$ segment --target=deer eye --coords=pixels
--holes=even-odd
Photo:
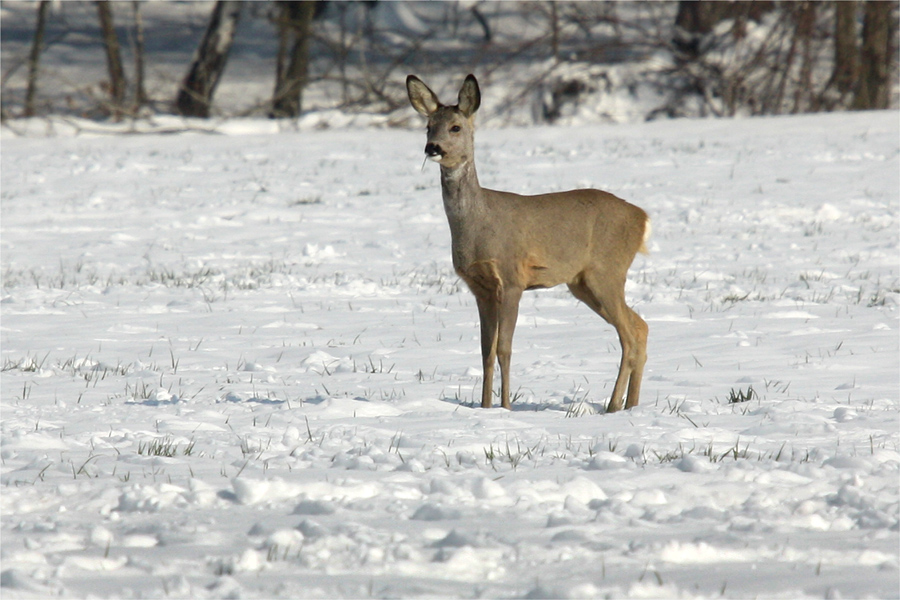
[[[453,133],[457,133],[461,131],[461,127],[459,125],[455,125],[451,127],[450,130]]]

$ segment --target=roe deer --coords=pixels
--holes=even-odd
[[[491,408],[494,362],[499,359],[501,378],[501,407],[510,409],[509,390],[511,347],[522,291],[565,284],[577,299],[585,303],[618,331],[623,358],[606,412],[621,410],[627,389],[626,409],[637,405],[645,362],[648,325],[625,303],[624,288],[627,272],[637,252],[646,252],[645,243],[650,233],[650,221],[645,211],[605,191],[586,189],[530,196],[485,189],[479,185],[474,162],[474,116],[480,105],[480,91],[476,78],[468,74],[458,94],[458,105],[446,107],[418,77],[409,74],[406,83],[411,106],[428,119],[425,155],[440,165],[443,202],[451,231],[453,267],[475,296],[479,313],[483,367],[482,407]]]

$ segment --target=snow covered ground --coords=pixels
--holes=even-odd
[[[900,452],[898,204],[900,200],[900,130],[896,111],[728,121],[673,121],[634,125],[482,130],[477,141],[480,179],[487,186],[529,194],[585,185],[605,188],[647,209],[654,221],[651,256],[636,258],[626,295],[652,328],[642,404],[629,412],[602,414],[620,352],[613,330],[561,288],[526,294],[513,350],[514,410],[475,408],[480,382],[477,317],[473,299],[452,272],[436,165],[422,165],[423,131],[345,130],[262,133],[269,122],[231,121],[225,133],[31,138],[4,136],[2,154],[2,593],[4,598],[85,597],[275,598],[332,597],[636,597],[897,598],[900,579],[898,548]]]

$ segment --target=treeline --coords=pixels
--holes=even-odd
[[[779,2],[769,1],[697,2],[528,2],[504,4],[447,2],[429,8],[428,18],[417,17],[415,3],[282,1],[261,3],[222,0],[212,3],[205,31],[194,43],[195,52],[169,99],[154,98],[145,88],[147,56],[143,12],[148,2],[91,2],[96,13],[107,72],[96,112],[117,119],[137,115],[146,107],[191,117],[209,117],[242,18],[265,19],[271,23],[275,57],[272,94],[253,111],[274,118],[296,118],[304,110],[304,91],[311,86],[332,86],[332,108],[389,112],[404,106],[403,79],[408,71],[459,73],[470,70],[499,75],[506,69],[538,64],[530,87],[541,87],[551,99],[538,118],[553,121],[555,97],[570,101],[597,87],[577,76],[558,76],[567,64],[646,63],[650,57],[667,56],[661,64],[641,71],[667,98],[650,116],[773,114],[840,110],[890,108],[896,91],[898,1]],[[27,60],[27,81],[19,106],[4,102],[3,118],[40,115],[41,68],[51,1],[35,2],[35,25]],[[115,22],[126,23],[132,64],[126,66]],[[17,64],[3,72],[4,88]],[[515,22],[521,31],[510,34],[509,22]],[[391,11],[402,18],[384,19],[383,14]]]
[[[842,109],[885,109],[890,107],[892,84],[896,79],[897,31],[897,2],[876,1],[796,2],[756,1],[726,2],[679,1],[673,40],[683,85],[706,97],[717,97],[721,113],[733,114],[741,107],[750,107],[754,114],[777,114]],[[762,35],[749,39],[748,23],[766,20],[772,24]]]
[[[127,114],[135,114],[150,100],[144,85],[145,57],[144,42],[145,34],[142,16],[142,2],[136,0],[129,3],[100,0],[95,2],[108,71],[108,96],[103,103],[104,110],[115,119]],[[241,0],[222,0],[215,2],[207,26],[188,71],[178,89],[172,105],[175,113],[191,117],[209,117],[215,91],[227,63],[244,4]],[[315,14],[317,1],[281,1],[271,3],[279,39],[275,92],[271,104],[273,117],[297,117],[300,112],[302,90],[304,86],[309,59],[310,25]],[[40,0],[37,4],[36,27],[28,63],[28,80],[22,116],[37,115],[36,104],[40,58],[44,43],[50,0]],[[113,20],[113,8],[130,10],[133,21],[134,41],[133,95],[127,98],[128,83],[123,65],[121,46]]]

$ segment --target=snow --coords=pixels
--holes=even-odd
[[[635,125],[484,129],[477,136],[480,180],[489,187],[531,194],[591,184],[645,207],[654,220],[649,256],[637,257],[626,288],[628,299],[650,325],[649,357],[640,407],[611,415],[603,412],[620,357],[615,333],[562,288],[529,293],[523,299],[513,356],[513,411],[477,408],[480,380],[477,315],[473,298],[453,273],[436,165],[422,164],[423,133],[388,129],[274,131],[270,122],[242,120],[229,127],[177,134],[3,136],[2,165],[2,591],[4,598],[82,597],[285,598],[324,597],[898,598],[900,501],[898,191],[898,114],[883,112],[736,120],[680,120]]]

